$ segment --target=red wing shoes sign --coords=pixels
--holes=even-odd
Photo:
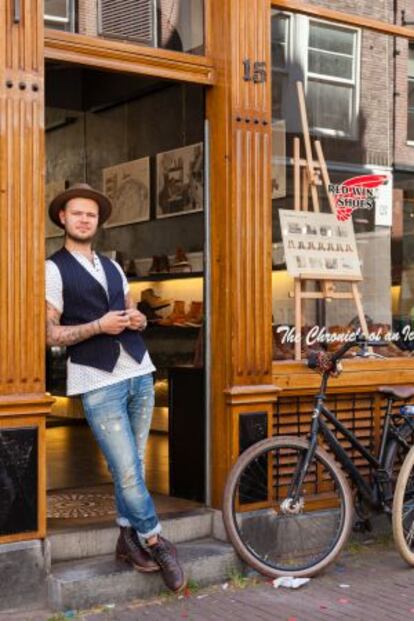
[[[340,184],[329,184],[329,191],[333,196],[337,220],[343,222],[350,220],[352,215],[355,210],[375,210],[376,224],[382,224],[389,225],[391,224],[386,217],[388,213],[388,200],[391,200],[391,195],[388,199],[389,191],[385,196],[383,191],[387,185],[386,190],[390,189],[392,184],[389,173],[382,174],[372,174],[354,177],[345,181]],[[378,222],[378,216],[382,216],[383,221]]]
[[[279,210],[284,250],[288,273],[294,277],[340,280],[341,278],[361,280],[361,272],[352,220],[344,221],[338,221],[335,214],[308,212],[303,211]]]

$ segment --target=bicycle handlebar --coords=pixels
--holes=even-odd
[[[357,346],[365,349],[369,347],[385,346],[389,344],[385,341],[379,341],[375,340],[371,341],[364,337],[357,337],[355,340],[344,344],[338,351],[333,354],[331,359],[334,363],[343,357],[346,352],[353,347]]]
[[[350,349],[357,346],[365,350],[369,347],[375,347],[388,345],[387,341],[368,340],[365,336],[361,336],[352,341],[346,343],[336,352],[330,355],[324,352],[313,352],[308,359],[308,368],[315,369],[319,368],[322,372],[332,373],[336,371],[336,364],[345,354]]]

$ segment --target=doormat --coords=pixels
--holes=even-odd
[[[68,492],[59,492],[57,493],[49,493],[47,499],[47,518],[58,518],[60,519],[98,517],[102,517],[116,515],[115,501],[113,495],[108,493]]]

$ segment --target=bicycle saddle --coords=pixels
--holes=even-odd
[[[397,399],[406,400],[414,396],[414,386],[404,385],[406,386],[382,386],[378,388],[378,391],[383,394],[389,395]]]

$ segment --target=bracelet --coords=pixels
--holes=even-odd
[[[98,319],[96,320],[98,327],[98,333],[101,333],[102,331],[101,325],[100,324],[100,320]]]

